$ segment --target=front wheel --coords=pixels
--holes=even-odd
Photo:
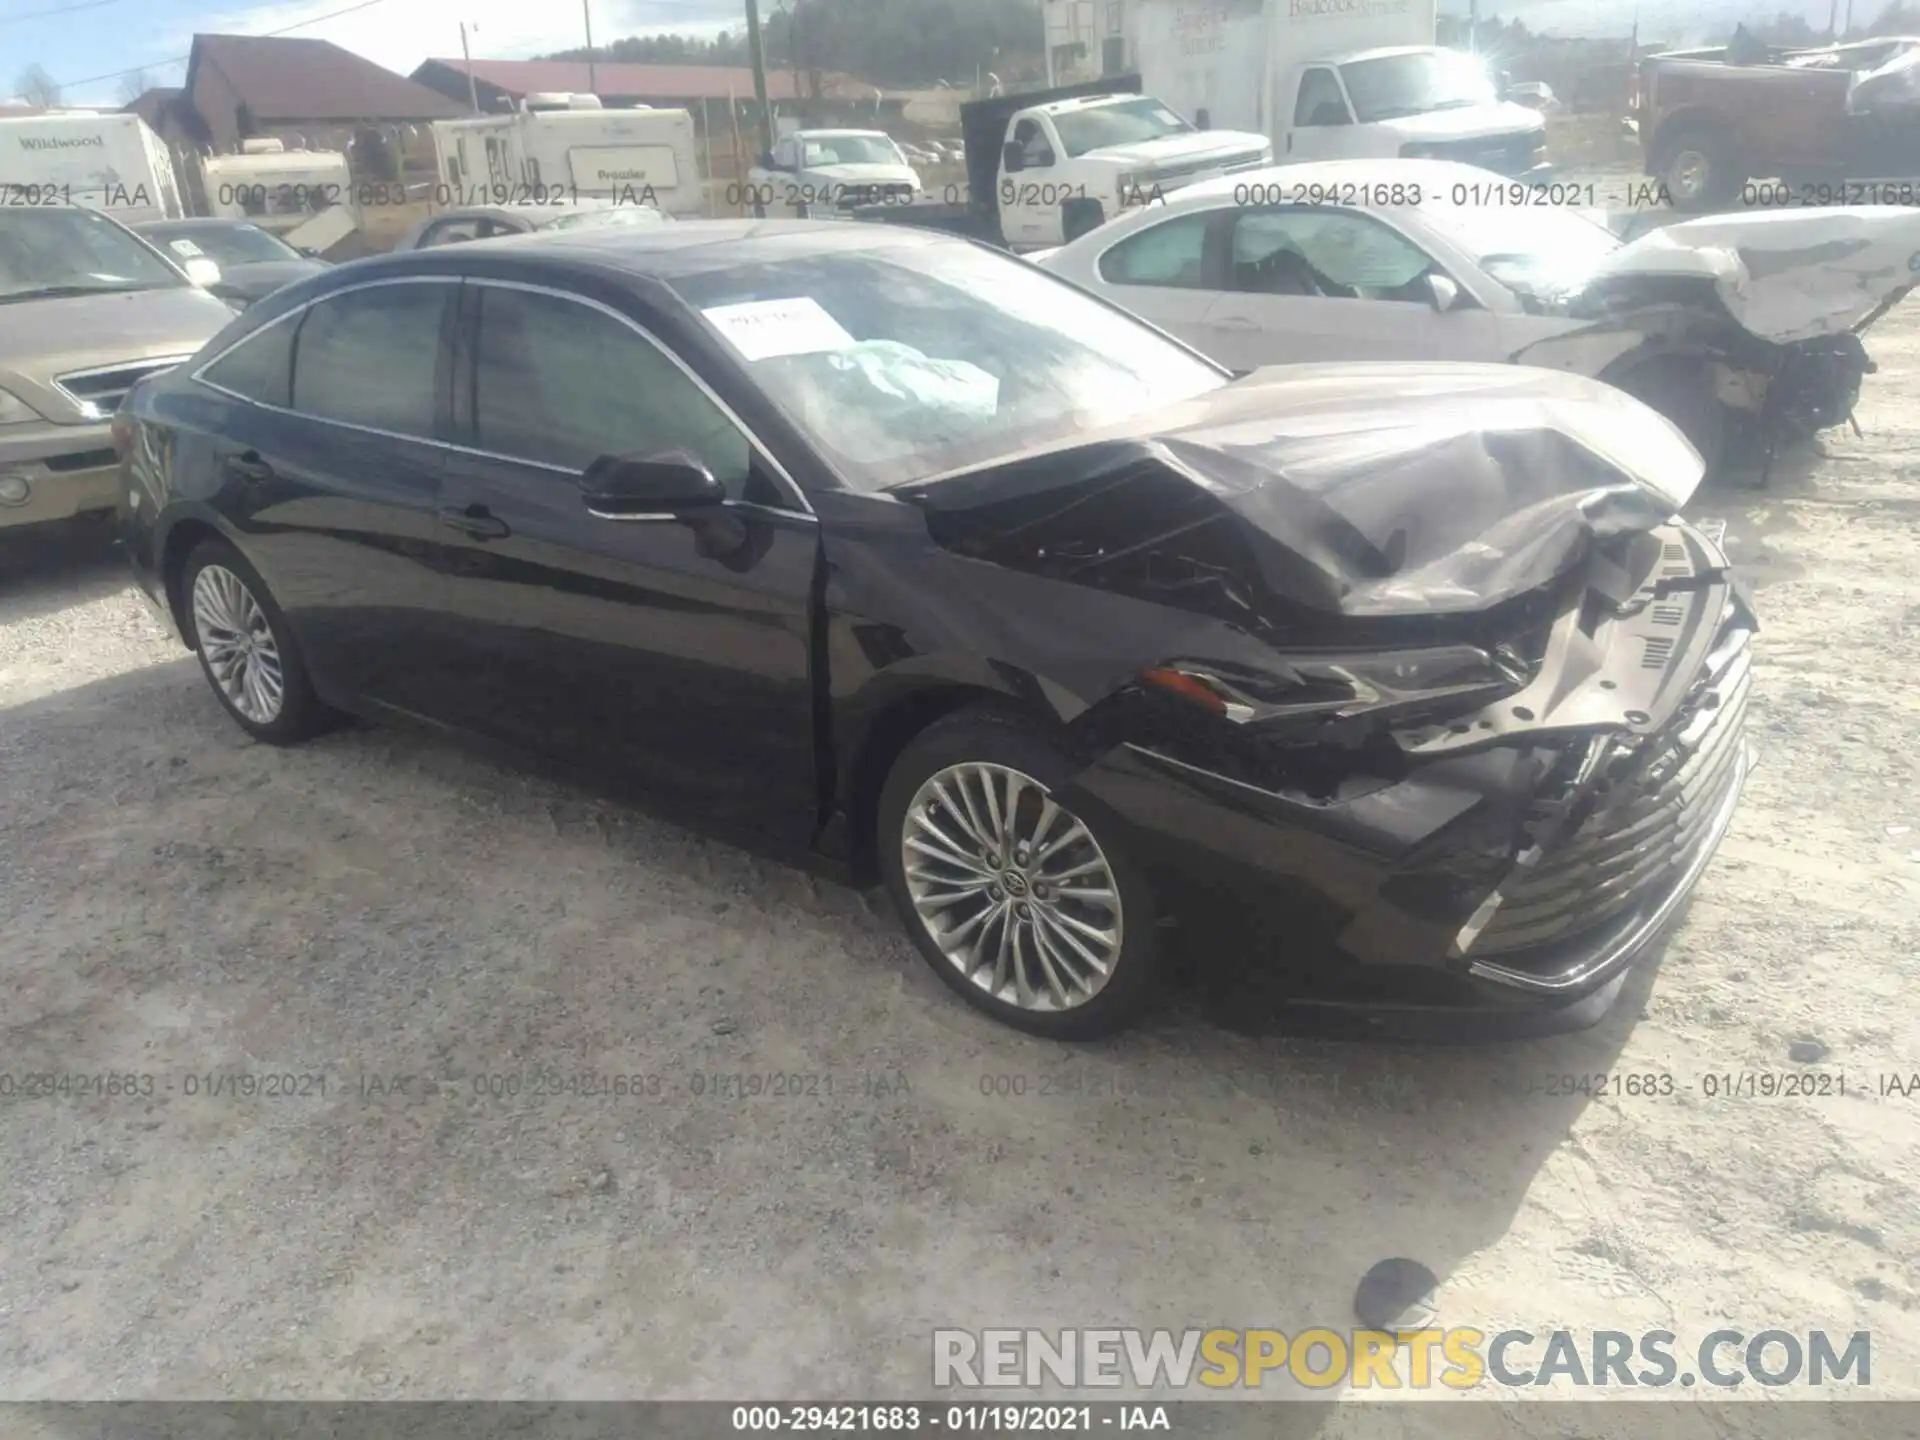
[[[1154,897],[1113,824],[1103,817],[1076,813],[1061,801],[1073,768],[1054,746],[1024,723],[993,710],[971,710],[938,723],[911,742],[895,763],[880,798],[877,835],[885,881],[915,946],[942,981],[976,1007],[1011,1026],[1053,1039],[1091,1039],[1121,1029],[1138,1015],[1152,994],[1158,973],[1158,915]]]

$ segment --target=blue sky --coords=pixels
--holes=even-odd
[[[260,34],[343,10],[357,0],[307,0],[261,5],[219,0],[0,0],[0,99],[12,94],[22,70],[37,62],[60,83],[67,103],[112,104],[120,100],[121,77],[73,84],[141,66],[154,84],[179,84],[185,60],[194,32]],[[460,22],[479,27],[470,40],[476,57],[516,58],[584,43],[580,4],[571,0],[381,0],[363,9],[302,26],[288,33],[328,39],[404,74],[428,56],[458,56]],[[590,0],[596,41],[668,30],[711,33],[744,17],[742,0]],[[775,10],[778,0],[762,0],[763,14]]]

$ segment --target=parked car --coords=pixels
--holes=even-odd
[[[1699,459],[1670,425],[1616,389],[1524,366],[1300,366],[1240,380],[1116,309],[1016,259],[952,237],[866,225],[736,221],[582,230],[361,261],[258,303],[181,370],[137,387],[122,418],[123,538],[142,588],[198,656],[219,703],[250,736],[283,744],[315,734],[334,713],[411,717],[640,788],[699,821],[854,881],[884,880],[921,955],[954,991],[1004,1022],[1057,1038],[1110,1031],[1145,1004],[1160,966],[1161,919],[1190,909],[1285,917],[1246,936],[1248,962],[1428,1013],[1445,1004],[1530,1026],[1590,1023],[1693,886],[1728,822],[1741,786],[1750,614],[1718,546],[1676,515],[1699,479]]]
[[[133,382],[190,356],[234,317],[232,308],[197,287],[185,267],[174,264],[100,211],[82,207],[0,206],[0,531],[113,511],[119,492],[109,421]],[[196,265],[193,273],[210,280],[210,269]]]
[[[219,267],[219,279],[206,285],[209,292],[242,309],[273,291],[326,268],[326,261],[302,252],[274,234],[249,221],[207,218],[149,222],[132,226],[135,231],[179,264],[202,256]]]
[[[1590,375],[1623,387],[1675,421],[1714,468],[1737,436],[1751,439],[1766,451],[1849,419],[1871,362],[1861,341],[1868,328],[1920,283],[1920,211],[1890,206],[1756,212],[1686,221],[1625,241],[1575,207],[1595,198],[1580,184],[1530,186],[1472,167],[1421,159],[1297,165],[1198,185],[1034,259],[1040,266],[1125,306],[1236,370],[1303,360],[1430,359],[1523,363]]]
[[[418,225],[392,248],[396,251],[422,249],[474,240],[551,230],[624,225],[650,226],[665,222],[670,218],[653,206],[585,198],[571,200],[533,201],[449,208]]]
[[[1809,48],[1771,48],[1740,28],[1733,46],[1647,55],[1636,66],[1630,107],[1645,173],[1658,182],[1675,208],[1693,211],[1748,205],[1893,203],[1910,205],[1920,184],[1920,36],[1886,36]],[[1779,181],[1752,188],[1755,179]]]

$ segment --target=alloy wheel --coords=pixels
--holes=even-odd
[[[1045,785],[1016,769],[991,763],[971,762],[942,768],[922,784],[905,812],[900,839],[905,886],[919,922],[947,960],[974,985],[1002,1002],[1030,1011],[1059,1012],[1083,1006],[1102,990],[1112,976],[1124,942],[1122,898],[1114,869],[1087,825],[1053,799]]]
[[[279,717],[285,698],[285,678],[281,654],[264,610],[242,579],[221,564],[208,564],[194,578],[192,598],[195,629],[209,673],[227,700],[240,715],[256,724],[269,725]]]

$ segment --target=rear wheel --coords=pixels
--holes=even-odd
[[[1087,1039],[1113,1032],[1133,1020],[1150,998],[1158,975],[1157,910],[1153,895],[1113,825],[1101,817],[1075,813],[1060,801],[1073,769],[1056,748],[1024,723],[996,711],[972,710],[939,722],[910,743],[895,763],[880,798],[877,835],[884,877],[916,948],[944,982],[974,1006],[1017,1028],[1056,1039]]]
[[[191,551],[180,580],[189,637],[213,692],[233,719],[254,738],[273,744],[293,744],[327,728],[335,717],[314,693],[301,654],[284,618],[256,571],[229,542],[208,538]]]

